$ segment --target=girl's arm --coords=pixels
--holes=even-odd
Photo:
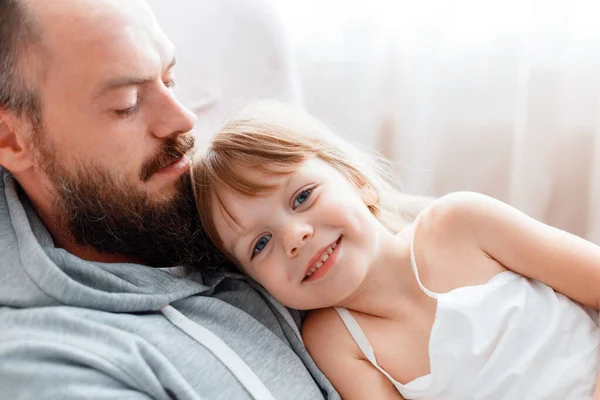
[[[539,222],[505,203],[480,194],[461,192],[442,197],[442,207],[455,229],[462,230],[462,234],[474,241],[481,250],[507,268],[523,275],[540,281],[574,300],[599,310],[600,298],[600,247],[577,236]]]
[[[403,398],[388,379],[365,359],[335,310],[331,309],[323,309],[310,312],[303,323],[302,334],[306,347],[318,366],[331,382],[344,400],[380,399],[385,400],[403,400]]]

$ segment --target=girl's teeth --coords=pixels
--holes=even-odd
[[[319,262],[312,268],[306,276],[309,277],[319,269],[323,264],[322,262]]]
[[[307,273],[307,277],[309,277],[318,270],[329,257],[337,246],[337,243],[333,243],[327,250],[318,263],[316,263],[314,267],[310,269],[311,270]]]

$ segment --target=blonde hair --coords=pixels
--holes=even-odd
[[[416,212],[421,209],[423,200],[401,193],[391,174],[391,165],[381,157],[363,152],[332,132],[328,127],[303,111],[279,103],[262,102],[250,105],[219,130],[204,153],[195,159],[192,171],[192,183],[202,226],[217,248],[229,257],[216,230],[213,218],[214,202],[218,201],[218,188],[226,186],[244,195],[257,196],[267,193],[273,188],[246,178],[239,172],[248,168],[270,173],[283,174],[293,172],[293,166],[310,157],[319,158],[338,170],[359,189],[367,184],[377,193],[377,203],[369,207],[372,213],[392,232],[397,232],[414,218]]]

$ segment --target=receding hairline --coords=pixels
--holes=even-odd
[[[0,61],[2,69],[0,71],[5,76],[0,76],[0,89],[6,90],[0,96],[8,95],[11,100],[1,105],[22,115],[36,123],[41,123],[35,120],[40,118],[41,108],[39,92],[39,88],[46,76],[49,55],[45,46],[42,24],[33,10],[29,1],[23,0],[14,0],[13,10],[16,14],[5,26],[1,36],[9,34],[10,38],[0,37],[0,41],[4,39],[3,50],[9,52],[1,55]]]
[[[36,24],[42,30],[49,50],[53,53],[61,49],[76,46],[87,49],[93,46],[106,44],[106,38],[115,38],[112,32],[133,28],[137,30],[144,30],[148,31],[154,29],[161,34],[160,42],[166,53],[162,60],[164,69],[169,62],[174,63],[174,46],[158,23],[153,11],[146,1],[142,0],[43,0],[18,0],[26,5],[27,14],[36,20]],[[110,42],[109,45],[114,47],[114,43]],[[152,37],[154,41],[158,37]]]

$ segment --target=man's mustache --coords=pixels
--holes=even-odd
[[[144,164],[141,169],[140,178],[143,182],[147,182],[153,175],[179,159],[193,148],[194,144],[194,136],[190,133],[186,133],[166,140],[164,146],[158,154]]]

